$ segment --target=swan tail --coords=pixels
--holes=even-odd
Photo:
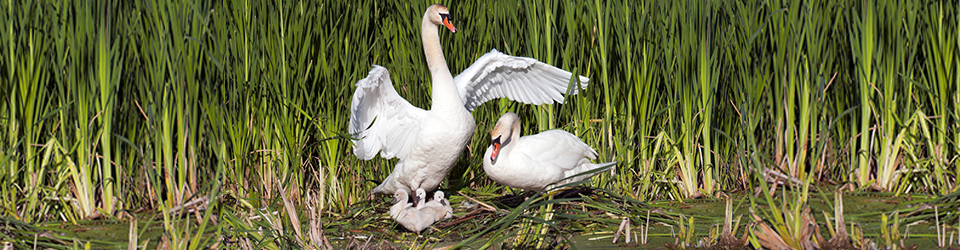
[[[609,167],[612,175],[614,172],[615,167],[614,165],[618,162],[597,163],[593,163],[585,162],[579,166],[576,170],[568,172],[568,176],[573,176],[566,180],[562,182],[564,184],[582,181],[590,178],[604,171],[597,171],[592,173],[588,173],[588,172]]]
[[[612,166],[609,171],[610,171],[611,175],[615,175],[615,171],[616,167],[615,165],[619,162],[614,161],[613,162],[609,162],[605,163],[597,164],[597,168],[603,168],[608,166]]]
[[[609,171],[612,177],[615,173],[616,166],[615,165],[619,162],[613,161],[613,162],[599,163],[592,163],[588,164],[591,165],[584,171],[588,171],[605,168],[609,167]],[[591,174],[590,177],[594,176],[603,172],[604,171],[598,171],[598,172]]]

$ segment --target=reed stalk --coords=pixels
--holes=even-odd
[[[948,134],[951,130],[956,131],[956,123],[952,126],[950,121],[956,121],[960,101],[957,101],[957,81],[959,81],[957,67],[957,63],[959,63],[957,50],[960,45],[956,38],[960,37],[955,25],[951,30],[949,15],[953,15],[955,22],[958,18],[956,6],[942,3],[929,5],[921,17],[921,22],[930,26],[922,34],[921,39],[925,39],[929,42],[922,43],[922,52],[930,58],[924,62],[926,70],[922,74],[928,88],[927,97],[931,111],[930,116],[938,119],[933,119],[933,129],[927,132],[931,141],[927,144],[926,151],[932,153],[933,161],[933,175],[939,186],[956,187],[957,183],[951,183],[942,176],[949,171],[947,164],[951,158],[951,151],[955,154],[960,151],[955,148],[951,150],[948,145],[948,141],[952,140],[956,146],[957,137],[951,138]],[[954,169],[954,174],[960,173],[960,169]],[[948,188],[952,191],[956,188]]]
[[[109,218],[143,207],[160,213],[172,247],[203,247],[206,236],[225,227],[185,221],[173,208],[198,197],[208,197],[219,210],[198,214],[204,218],[220,216],[222,222],[240,230],[272,229],[249,233],[249,240],[270,241],[256,247],[295,246],[284,230],[298,226],[301,211],[275,211],[284,196],[293,208],[303,204],[304,194],[315,190],[324,219],[346,217],[371,200],[368,191],[391,172],[397,160],[362,161],[351,156],[351,142],[345,132],[350,113],[346,107],[358,81],[376,64],[389,68],[398,93],[416,107],[429,108],[431,86],[419,34],[420,19],[428,2],[278,2],[272,1],[178,2],[155,0],[134,2],[34,1],[0,0],[0,97],[0,167],[0,213],[28,222]],[[958,188],[960,140],[960,62],[957,6],[943,2],[918,3],[877,0],[846,2],[808,2],[791,0],[701,1],[509,1],[447,3],[459,32],[439,34],[451,72],[459,72],[492,48],[511,55],[530,57],[591,78],[589,88],[559,104],[537,106],[496,99],[474,111],[476,133],[441,188],[504,193],[500,185],[484,177],[480,160],[489,143],[489,131],[504,111],[521,113],[528,134],[550,129],[569,130],[599,152],[599,161],[618,161],[616,177],[600,175],[582,183],[640,201],[711,196],[734,190],[753,190],[767,183],[763,170],[775,170],[803,181],[803,186],[826,182],[853,182],[860,188],[906,193],[948,194]],[[526,204],[541,213],[515,212],[483,229],[496,239],[548,235],[557,218],[566,218],[564,205],[541,200]],[[801,216],[803,204],[765,201],[779,209],[760,216],[796,239],[797,221],[774,221],[773,216]],[[517,222],[538,226],[528,234],[510,229]],[[262,220],[245,220],[251,214],[263,214]]]
[[[875,24],[876,20],[875,1],[869,0],[863,2],[859,13],[854,13],[851,23],[855,25],[852,29],[860,32],[851,34],[851,46],[857,66],[856,71],[858,82],[859,104],[860,112],[859,119],[854,118],[853,124],[859,124],[859,127],[851,127],[857,141],[853,148],[852,161],[857,164],[856,181],[861,186],[868,186],[872,184],[872,179],[870,175],[872,144],[875,131],[871,128],[873,124],[873,112],[870,101],[874,99],[875,93],[874,88],[876,80],[873,67],[876,44]]]

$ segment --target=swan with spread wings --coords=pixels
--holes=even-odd
[[[442,25],[455,34],[456,29],[451,22],[451,15],[445,5],[433,4],[427,9],[422,20],[422,42],[432,80],[432,102],[429,111],[412,105],[397,93],[393,86],[387,69],[375,65],[365,78],[356,83],[357,88],[352,99],[349,132],[357,138],[354,142],[354,153],[359,159],[370,160],[379,152],[382,158],[400,158],[393,171],[372,193],[391,195],[398,189],[410,191],[419,189],[434,190],[446,176],[473,135],[476,123],[470,112],[485,102],[493,99],[505,97],[515,101],[531,104],[562,103],[565,95],[572,95],[587,87],[588,78],[582,76],[572,79],[572,73],[541,62],[533,58],[510,56],[494,50],[482,56],[473,64],[454,78],[447,66],[440,43],[438,26]]]

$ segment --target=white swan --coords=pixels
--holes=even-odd
[[[352,99],[349,132],[360,139],[354,141],[354,155],[363,160],[370,160],[379,152],[383,158],[400,158],[392,173],[372,192],[390,195],[398,189],[415,190],[420,187],[430,191],[436,188],[450,170],[473,135],[475,123],[470,111],[488,100],[504,97],[521,102],[535,104],[563,102],[564,93],[568,95],[576,94],[580,88],[586,88],[588,78],[579,76],[580,87],[568,87],[571,83],[571,73],[530,58],[509,56],[493,50],[481,57],[472,65],[455,78],[450,73],[443,55],[438,34],[438,25],[443,25],[452,32],[456,32],[447,8],[435,3],[427,9],[422,20],[422,36],[424,51],[432,78],[432,102],[430,110],[424,110],[412,105],[396,92],[386,69],[375,65],[366,78],[356,82],[357,88]]]
[[[452,205],[450,204],[449,200],[445,198],[444,192],[439,190],[435,192],[434,202],[436,202],[436,206],[441,207],[443,212],[442,215],[442,219],[449,219],[454,216],[453,211]],[[439,215],[438,217],[437,221],[441,220]]]
[[[596,158],[597,152],[574,135],[562,130],[549,130],[538,134],[521,137],[520,120],[516,113],[508,112],[500,118],[491,133],[492,143],[484,155],[483,167],[488,177],[501,184],[514,188],[518,188],[531,191],[539,191],[548,185],[590,170],[616,164],[612,162],[597,164],[590,162]],[[582,175],[562,182],[557,185],[585,180],[593,175]]]
[[[436,221],[452,218],[453,216],[453,210],[448,200],[444,199],[444,193],[441,191],[436,191],[433,200],[427,201],[426,197],[426,193],[424,189],[420,188],[416,192],[416,196],[420,203],[416,207],[416,208],[429,214],[433,214]]]
[[[433,224],[436,220],[434,215],[422,211],[414,207],[412,204],[408,203],[408,193],[402,189],[398,189],[394,195],[393,202],[397,202],[390,208],[389,213],[392,218],[408,230],[419,233],[420,232]]]

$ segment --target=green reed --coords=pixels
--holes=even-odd
[[[34,22],[45,22],[42,18],[35,15],[49,11],[36,3],[26,3],[22,13],[9,8],[5,14],[4,41],[6,49],[4,59],[8,73],[4,84],[6,103],[4,115],[7,119],[5,132],[7,133],[4,144],[6,163],[4,167],[3,182],[4,207],[16,217],[29,221],[35,221],[39,219],[36,214],[44,204],[41,204],[41,186],[50,184],[44,182],[45,176],[34,174],[46,170],[46,166],[40,166],[38,146],[48,140],[40,135],[54,123],[45,119],[52,107],[52,103],[45,90],[51,74],[45,68],[50,58],[42,56],[48,52],[51,42],[43,38],[43,33],[38,30],[14,34],[14,30],[26,29]],[[27,203],[23,208],[17,208],[19,203]]]
[[[308,197],[318,200],[315,209],[332,219],[352,213],[358,203],[371,201],[367,192],[391,172],[396,160],[361,161],[353,157],[346,130],[353,87],[376,63],[389,69],[398,93],[417,107],[430,107],[430,80],[423,56],[419,27],[424,8],[432,2],[262,2],[258,1],[180,2],[157,0],[127,3],[7,1],[0,2],[0,77],[2,81],[0,109],[0,165],[0,213],[33,223],[55,220],[77,222],[96,215],[109,219],[144,207],[160,211],[171,246],[201,248],[203,237],[224,227],[189,222],[173,208],[204,196],[212,201],[202,217],[218,217],[236,229],[273,228],[249,236],[257,240],[284,238],[261,247],[303,243],[306,236],[285,235],[304,225],[307,212],[281,209],[287,205],[306,207]],[[454,15],[458,33],[440,32],[450,70],[458,73],[492,48],[511,55],[531,57],[591,78],[589,88],[559,104],[538,106],[497,99],[476,109],[477,132],[441,189],[509,192],[485,177],[480,160],[489,143],[489,131],[503,112],[520,113],[526,135],[550,129],[569,130],[599,152],[599,161],[618,161],[615,177],[601,174],[584,183],[640,201],[690,198],[764,186],[764,168],[799,179],[803,185],[821,181],[854,182],[860,187],[906,193],[944,194],[957,189],[960,118],[958,10],[954,4],[883,1],[814,3],[785,0],[641,2],[615,1],[511,1],[446,3]],[[541,222],[586,217],[561,215],[567,209],[555,202],[527,204],[540,211],[506,216],[493,232],[500,236],[541,235],[554,225]],[[519,221],[538,223],[541,230],[519,232],[503,229]],[[800,214],[801,202],[780,205],[781,214]],[[247,220],[250,214],[259,214],[261,219]]]
[[[960,93],[957,89],[958,73],[957,66],[959,53],[957,53],[960,43],[957,39],[960,35],[957,31],[957,25],[954,21],[952,27],[948,15],[956,16],[957,6],[940,2],[930,5],[925,9],[920,21],[931,26],[920,34],[929,42],[921,44],[923,52],[929,59],[925,61],[925,70],[920,72],[927,89],[925,96],[929,103],[930,111],[927,115],[934,117],[932,127],[925,126],[924,135],[929,141],[925,150],[932,154],[934,168],[933,175],[938,186],[944,187],[952,185],[956,187],[959,183],[949,184],[948,180],[941,177],[952,170],[947,167],[950,157],[948,142],[952,141],[954,147],[952,151],[955,155],[959,150],[957,150],[958,133],[953,133],[953,137],[949,136],[949,131],[957,131],[957,123],[949,123],[948,121],[956,121],[960,107],[960,102],[957,98]],[[953,173],[960,172],[960,169],[954,168]],[[944,189],[941,193],[948,191]]]

